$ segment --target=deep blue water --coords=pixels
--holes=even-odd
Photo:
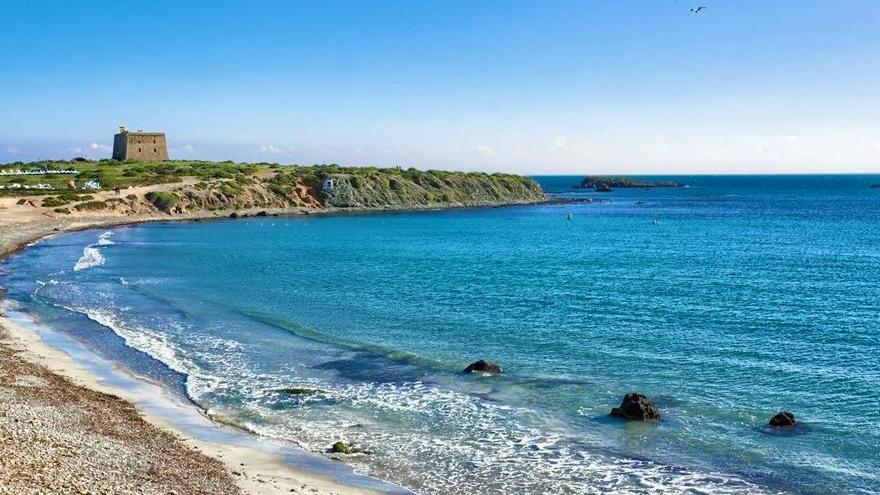
[[[138,373],[162,381],[213,414],[269,436],[288,439],[317,452],[342,439],[373,452],[349,459],[363,471],[424,493],[742,492],[869,493],[880,491],[880,355],[880,189],[870,189],[877,176],[675,177],[690,187],[598,193],[572,189],[579,177],[538,177],[547,191],[556,196],[595,198],[597,202],[435,212],[154,224],[69,234],[41,242],[6,261],[1,281],[9,296],[51,326],[71,334]],[[630,390],[645,393],[658,403],[664,419],[652,424],[625,423],[606,416]],[[501,363],[506,372],[498,377],[464,376],[458,371],[480,357]],[[804,425],[792,435],[763,427],[779,410],[792,410]],[[291,385],[320,389],[310,396],[288,396],[277,391]]]

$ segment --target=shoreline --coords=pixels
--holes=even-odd
[[[207,416],[193,403],[179,404],[163,389],[167,403],[187,408],[215,428],[233,430],[237,435],[249,437],[253,446],[198,438],[166,417],[145,410],[143,397],[117,386],[107,385],[107,378],[88,369],[62,349],[49,344],[38,331],[4,313],[0,313],[0,350],[9,351],[13,356],[54,376],[61,387],[72,393],[87,396],[89,391],[113,398],[134,411],[135,421],[144,422],[146,429],[172,436],[178,440],[180,452],[176,454],[217,463],[225,470],[226,480],[233,483],[241,492],[249,494],[312,493],[320,495],[384,493],[388,491],[341,483],[334,476],[300,467],[282,457],[283,447],[269,445],[272,441],[241,429],[226,425]],[[174,222],[230,219],[231,212],[199,212],[194,214],[125,216],[115,215],[87,215],[69,218],[46,215],[17,215],[2,208],[0,212],[0,261],[44,239],[70,232],[155,222]],[[297,208],[282,210],[260,209],[244,210],[246,217],[253,217],[263,210],[274,216],[294,216],[373,213],[403,210],[385,209],[349,211],[334,209],[327,211],[308,212]],[[150,387],[162,388],[117,366],[115,371]],[[3,393],[4,400],[17,407],[24,401]],[[0,374],[12,367],[0,356]],[[177,493],[209,493],[209,491],[188,491],[185,487]],[[77,478],[77,466],[66,466],[74,471],[72,480]],[[302,453],[326,459],[319,454],[302,450]],[[385,485],[390,488],[394,485],[375,480],[378,486]],[[0,427],[7,415],[0,413]],[[5,295],[0,289],[0,301],[5,301]],[[18,448],[13,437],[12,450]],[[286,450],[301,450],[291,445]],[[51,401],[39,407],[52,406]],[[92,360],[103,359],[93,354]],[[105,420],[121,421],[114,417]],[[350,465],[344,464],[348,470],[353,470]]]

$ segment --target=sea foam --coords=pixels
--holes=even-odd
[[[106,246],[116,244],[109,238],[113,235],[113,231],[107,231],[100,235],[96,244],[92,244],[84,248],[82,257],[78,260],[74,266],[74,271],[81,271],[95,266],[99,266],[104,264],[106,260],[98,248],[98,246]]]
[[[82,257],[78,260],[74,266],[74,271],[79,271],[104,264],[106,260],[105,259],[97,247],[90,245],[84,249]]]

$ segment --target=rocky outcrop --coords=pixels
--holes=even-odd
[[[420,208],[462,206],[486,206],[536,202],[545,200],[546,196],[538,183],[529,177],[506,174],[465,173],[431,171],[425,172],[410,170],[395,173],[337,174],[330,176],[334,182],[332,191],[323,192],[324,205],[342,208]]]
[[[626,177],[596,176],[588,176],[583,179],[580,185],[581,188],[585,188],[594,189],[600,192],[607,192],[613,188],[654,188],[681,187],[682,185],[675,181],[648,181]]]
[[[331,447],[331,452],[336,453],[348,454],[351,452],[351,448],[346,442],[339,441],[334,443]]]
[[[644,395],[636,393],[627,393],[620,406],[612,409],[610,415],[616,417],[632,420],[646,421],[651,420],[660,419],[660,413],[655,404]]]
[[[465,373],[471,373],[475,372],[489,374],[498,374],[503,372],[501,366],[495,363],[488,362],[484,360],[479,360],[467,366],[464,370]]]
[[[320,390],[316,389],[301,387],[289,387],[278,390],[281,393],[291,395],[311,395],[319,392]]]
[[[777,427],[781,427],[794,426],[797,422],[793,413],[787,411],[783,411],[778,413],[771,418],[768,423],[771,426]]]
[[[294,209],[315,210],[326,208],[381,209],[408,209],[506,205],[538,202],[547,199],[540,186],[531,178],[507,174],[468,173],[387,169],[334,169],[342,172],[332,174],[308,167],[291,167],[291,169],[231,178],[213,179],[187,184],[161,184],[140,196],[136,194],[99,200],[69,204],[74,210],[137,215],[154,213],[185,214],[206,211],[238,211],[237,216],[242,216],[241,211],[260,210],[254,216],[268,216],[267,209],[280,210]],[[332,182],[332,187],[323,188],[326,181]]]

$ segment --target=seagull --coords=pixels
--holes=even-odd
[[[693,13],[699,13],[703,10],[707,9],[708,8],[704,6],[700,6],[696,8],[692,8],[689,10]]]

